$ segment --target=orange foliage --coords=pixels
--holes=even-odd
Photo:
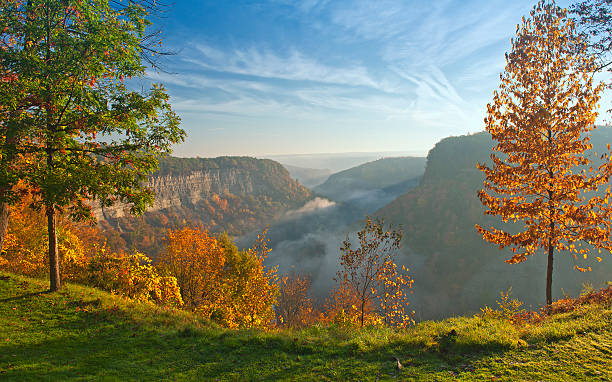
[[[37,277],[42,277],[48,274],[49,269],[47,251],[47,241],[46,216],[41,212],[30,209],[31,198],[25,195],[21,202],[11,207],[11,212],[8,229],[0,259],[0,268],[12,272]],[[58,242],[60,261],[62,265],[62,277],[70,281],[79,281],[87,268],[88,259],[96,253],[103,247],[102,236],[97,228],[84,224],[74,223],[66,219],[59,219],[58,224]]]
[[[610,306],[612,303],[612,283],[606,287],[599,290],[595,290],[584,294],[577,298],[566,297],[553,302],[552,304],[544,306],[538,311],[524,311],[516,314],[511,318],[514,323],[530,322],[528,323],[538,323],[552,316],[573,311],[585,305],[597,304],[605,306]]]
[[[595,126],[597,105],[603,85],[594,85],[591,70],[595,62],[582,48],[582,41],[564,10],[555,5],[554,1],[540,1],[518,29],[501,80],[500,90],[495,92],[485,120],[487,130],[497,142],[492,157],[493,165],[478,164],[478,168],[485,173],[484,189],[477,193],[481,201],[488,209],[485,214],[501,216],[504,221],[523,222],[523,229],[517,233],[495,228],[476,227],[484,239],[502,248],[509,247],[514,253],[507,263],[521,263],[542,248],[548,250],[547,304],[551,304],[552,262],[555,250],[566,251],[586,258],[592,247],[611,251],[612,209],[609,204],[611,196],[609,179],[612,174],[612,159],[608,153],[602,156],[603,163],[597,167],[585,153],[592,148],[588,134]]]
[[[47,274],[48,270],[48,261],[46,258],[46,249],[47,233],[44,224],[44,215],[36,212],[28,208],[25,202],[11,207],[11,214],[9,220],[9,224],[2,252],[0,255],[0,267],[6,271],[37,277],[41,277]]]
[[[540,315],[552,315],[569,312],[574,310],[581,306],[591,304],[599,304],[605,306],[610,306],[612,303],[612,284],[610,284],[606,287],[599,290],[593,290],[580,296],[580,297],[574,299],[570,298],[566,298],[556,301],[549,306],[543,308]]]
[[[196,310],[205,317],[209,318],[220,303],[222,295],[221,291],[223,268],[225,264],[225,253],[215,237],[209,236],[207,231],[202,231],[198,229],[184,228],[179,230],[168,230],[168,250],[161,254],[159,260],[159,266],[170,275],[176,278],[180,289],[183,301],[188,308]]]
[[[259,235],[255,247],[247,251],[239,251],[227,235],[223,235],[218,239],[208,235],[208,232],[197,229],[184,228],[176,231],[168,230],[168,249],[160,258],[160,268],[177,279],[183,299],[188,308],[207,318],[213,319],[228,328],[270,327],[274,320],[273,306],[275,302],[278,288],[276,284],[276,268],[268,269],[263,263],[269,252],[263,235]]]

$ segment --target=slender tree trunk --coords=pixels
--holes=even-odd
[[[554,250],[552,234],[554,230],[554,222],[550,222],[551,232],[551,237],[549,238],[548,255],[547,273],[546,284],[546,304],[549,305],[552,303],[552,284],[553,264]]]
[[[49,259],[50,281],[50,292],[59,290],[61,286],[60,277],[60,267],[57,243],[56,226],[56,213],[54,203],[47,198],[51,198],[46,195],[46,212],[48,220],[48,249]],[[47,167],[47,180],[54,170],[53,151],[53,132],[52,118],[48,109],[46,112],[46,125],[47,135],[46,139]],[[50,61],[51,46],[50,23],[50,13],[49,4],[47,1],[46,4],[46,61]],[[47,89],[48,93],[45,100],[47,104],[51,104],[51,92]]]
[[[2,251],[4,240],[7,232],[9,219],[10,209],[7,203],[0,203],[0,252]]]
[[[48,242],[50,274],[50,291],[55,291],[59,290],[61,286],[60,279],[60,268],[57,244],[56,227],[56,214],[53,206],[47,206],[48,230],[48,235],[49,239]]]
[[[552,303],[552,285],[553,263],[553,247],[549,245],[548,254],[547,276],[546,283],[546,304],[549,305]]]
[[[360,318],[361,324],[362,329],[364,325],[364,315],[365,305],[365,301],[362,301],[361,308],[361,316]]]
[[[61,286],[59,257],[57,244],[56,223],[56,213],[54,203],[47,201],[46,210],[48,225],[48,248],[49,260],[50,282],[50,290],[51,292],[59,290]],[[48,146],[47,151],[47,171],[49,172],[53,171],[53,152]]]

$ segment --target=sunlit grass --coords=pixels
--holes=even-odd
[[[419,323],[403,333],[387,328],[354,328],[317,326],[291,331],[228,331],[186,312],[165,309],[147,304],[138,304],[94,289],[70,284],[60,293],[46,294],[47,282],[8,274],[0,275],[0,379],[13,380],[221,380],[225,381],[262,380],[366,380],[527,380],[567,381],[572,380],[609,380],[612,373],[612,309],[609,303],[578,306],[576,310],[545,318],[542,322],[516,325],[503,318],[461,317]],[[398,357],[405,367],[399,372],[393,357]]]

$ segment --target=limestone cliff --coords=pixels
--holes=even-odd
[[[160,249],[160,238],[164,236],[167,228],[175,228],[187,225],[204,227],[214,232],[226,231],[233,235],[239,235],[264,226],[288,210],[301,206],[313,196],[310,191],[291,178],[287,170],[277,162],[246,157],[194,158],[171,158],[160,161],[160,169],[149,177],[148,185],[156,194],[154,205],[141,217],[130,216],[128,206],[122,205],[95,209],[94,214],[102,227],[106,229],[111,244],[120,248],[132,248],[155,253]]]

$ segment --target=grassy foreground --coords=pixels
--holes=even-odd
[[[216,327],[184,312],[168,310],[145,304],[138,304],[87,287],[68,285],[59,293],[46,293],[47,282],[0,272],[0,380],[46,381],[71,380],[150,380],[259,381],[295,380],[306,381],[334,380],[505,381],[580,381],[612,381],[612,308],[609,300],[579,306],[573,311],[554,315],[537,324],[515,326],[503,319],[475,317],[459,317],[437,322],[424,322],[402,333],[387,329],[354,329],[313,327],[297,331],[231,331]],[[398,357],[405,367],[398,371],[392,357]]]

